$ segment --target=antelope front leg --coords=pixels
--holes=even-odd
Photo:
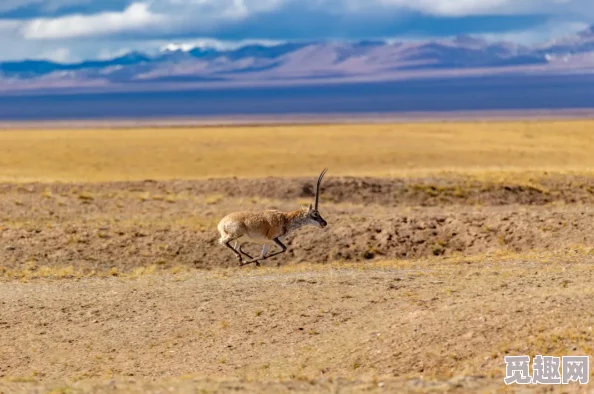
[[[267,256],[262,256],[256,259],[253,259],[253,261],[245,262],[247,263],[259,260],[262,261],[262,260],[266,260],[270,258],[280,254],[286,252],[287,249],[285,245],[277,238],[273,239],[273,240],[281,249],[282,250],[271,254]],[[264,247],[263,249],[263,255],[264,253]]]
[[[268,257],[265,257],[268,251],[269,246],[266,244],[264,244],[260,255],[258,258],[251,258],[250,256],[250,260],[243,262],[242,266],[243,265],[250,264],[250,263],[255,262],[256,264],[256,266],[260,266],[259,260],[264,260]],[[240,250],[241,252],[241,248],[240,246]]]
[[[283,253],[286,252],[287,248],[280,240],[279,238],[276,238],[272,240],[283,250],[270,254],[267,258],[270,258]]]

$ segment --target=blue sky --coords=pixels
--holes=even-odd
[[[132,50],[153,51],[169,43],[209,43],[220,46],[231,46],[253,41],[272,42],[290,40],[349,39],[407,39],[445,37],[460,34],[470,34],[531,44],[576,32],[594,23],[594,8],[589,0],[0,0],[0,60],[31,58],[47,58],[59,61],[77,61],[83,59],[112,57]]]

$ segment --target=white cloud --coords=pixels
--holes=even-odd
[[[236,18],[241,18],[254,13],[269,11],[280,7],[290,2],[292,0],[153,0],[153,7],[156,9],[168,9],[172,10],[179,9],[191,9],[203,11],[211,15],[215,14],[221,17]],[[319,0],[305,0],[305,2],[314,2]],[[195,15],[199,18],[199,13]]]
[[[26,23],[22,28],[22,34],[25,39],[60,39],[77,37],[100,36],[146,28],[164,21],[164,16],[151,13],[146,3],[133,3],[122,12],[107,12],[91,15],[72,15],[55,18],[45,18],[35,19]]]
[[[51,18],[38,18],[20,22],[20,35],[27,40],[60,40],[79,37],[95,37],[113,35],[124,32],[153,30],[162,32],[173,33],[181,29],[190,30],[195,29],[206,31],[220,25],[220,23],[238,21],[258,13],[274,10],[290,0],[145,0],[141,2],[134,2],[120,12],[100,12],[93,14],[74,14]],[[91,2],[89,0],[53,0],[54,7]],[[12,9],[19,1],[23,4],[36,2],[37,0],[12,1]]]
[[[197,33],[206,33],[211,30],[219,28],[226,24],[240,21],[252,16],[278,9],[294,0],[152,0],[151,5],[151,10],[163,14],[170,16],[172,23],[163,29],[169,32],[179,29],[191,30]]]
[[[57,40],[80,37],[91,37],[115,35],[125,32],[162,33],[173,36],[182,32],[203,35],[222,30],[229,25],[259,14],[277,10],[289,5],[301,7],[327,14],[345,14],[358,15],[363,9],[367,14],[376,10],[380,12],[391,8],[395,15],[404,10],[412,10],[431,15],[448,17],[472,15],[503,14],[511,15],[524,13],[528,14],[571,15],[575,19],[576,15],[583,18],[594,17],[594,7],[589,6],[592,0],[134,0],[139,1],[118,12],[103,12],[87,15],[69,15],[52,18],[41,18],[25,21],[20,34],[27,40]],[[68,4],[85,4],[92,0],[48,0],[45,6],[62,7]],[[43,0],[0,0],[0,4],[4,1],[30,3]],[[303,26],[307,26],[307,21],[303,20]],[[368,22],[373,25],[373,19]]]
[[[404,9],[410,9],[434,15],[449,16],[523,12],[530,13],[546,13],[553,10],[560,12],[594,15],[594,8],[591,0],[142,0],[149,3],[151,11],[168,15],[203,21],[207,19],[241,19],[247,16],[276,9],[291,3],[296,5],[333,13],[343,13],[353,11],[379,9],[378,6],[388,6]],[[101,10],[103,1],[99,0],[0,0],[0,12],[25,7],[34,7],[40,10],[53,11],[79,5],[94,9]],[[129,4],[131,0],[112,0],[108,2],[113,5],[115,1],[120,4]]]
[[[13,36],[17,34],[18,30],[22,25],[22,23],[18,21],[12,20],[0,20],[0,38],[8,38],[9,36]]]
[[[47,50],[39,54],[37,58],[45,60],[50,60],[56,62],[63,63],[67,63],[72,62],[80,60],[73,56],[69,48],[60,47],[55,49]]]
[[[525,43],[535,43],[581,30],[594,20],[594,8],[591,0],[217,0],[108,0],[39,0],[0,0],[0,12],[29,5],[43,11],[51,11],[78,5],[85,6],[87,12],[93,9],[100,10],[107,5],[123,4],[118,12],[97,11],[93,14],[74,14],[25,20],[0,20],[0,59],[38,58],[42,56],[61,61],[76,59],[105,58],[121,54],[129,49],[150,52],[165,48],[188,50],[195,47],[234,48],[252,43],[278,43],[278,40],[246,40],[250,38],[299,38],[300,33],[311,37],[308,21],[303,16],[320,14],[320,21],[313,21],[319,30],[325,19],[330,27],[335,16],[340,21],[345,14],[350,20],[361,15],[361,25],[374,25],[374,13],[406,18],[410,10],[440,17],[450,17],[470,15],[498,15],[541,14],[556,18],[552,22],[528,30],[482,35],[489,39],[502,39]],[[259,29],[257,15],[276,10],[284,10],[275,15],[285,15],[289,33],[283,34],[284,19],[269,29]],[[239,38],[235,41],[224,41],[208,38],[209,36]],[[247,19],[251,28],[242,30],[242,21]],[[309,13],[296,15],[294,10],[306,9]],[[178,39],[159,39],[165,37],[185,37]],[[226,35],[228,26],[234,27]],[[391,32],[386,32],[385,36],[392,37]],[[186,37],[204,37],[192,40]],[[274,35],[280,29],[280,34]]]
[[[459,16],[504,14],[508,15],[519,14],[571,14],[585,16],[585,15],[594,16],[594,9],[590,0],[377,0],[380,4],[418,11],[427,14],[442,16]]]
[[[107,48],[104,47],[98,50],[98,54],[96,58],[98,60],[107,60],[119,57],[131,52],[132,51],[131,49],[126,47],[122,48],[115,49]]]
[[[586,29],[589,25],[583,22],[574,22],[554,21],[543,25],[533,29],[509,32],[489,34],[477,34],[476,36],[489,40],[508,41],[528,45],[541,44],[547,41],[561,38],[569,35],[573,35]]]
[[[511,0],[417,0],[413,1],[407,0],[378,0],[382,3],[389,5],[412,9],[430,14],[446,16],[457,16],[475,14],[488,13],[493,10],[506,5]],[[520,2],[520,0],[515,1]]]

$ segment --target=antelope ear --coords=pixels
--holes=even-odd
[[[313,208],[312,209],[312,204],[309,204],[308,210],[310,211],[308,212],[311,212]]]

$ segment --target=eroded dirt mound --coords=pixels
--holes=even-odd
[[[262,180],[232,180],[200,182],[157,182],[91,184],[6,184],[0,186],[0,270],[15,272],[51,267],[71,267],[86,272],[129,271],[139,267],[158,267],[167,269],[178,266],[205,268],[236,265],[236,260],[228,249],[218,244],[217,222],[227,213],[247,209],[296,209],[303,200],[311,198],[313,185],[309,181],[266,179]],[[424,180],[423,187],[406,180],[329,179],[323,191],[322,213],[330,225],[324,229],[309,227],[297,231],[286,241],[289,251],[268,263],[330,262],[338,260],[353,261],[434,256],[466,255],[498,250],[519,252],[532,250],[594,244],[594,204],[588,204],[590,186],[594,181],[582,179],[578,188],[575,179],[550,179],[543,181],[549,189],[534,187],[456,183],[451,180]],[[464,206],[463,201],[487,202],[482,206]],[[257,255],[260,247],[251,244],[245,249]]]
[[[375,259],[410,258],[433,256],[467,255],[499,250],[516,251],[551,248],[555,249],[577,245],[594,245],[594,212],[588,209],[556,210],[541,209],[524,211],[517,207],[513,210],[489,209],[468,212],[464,209],[453,209],[442,214],[438,210],[390,213],[383,211],[375,214],[362,208],[344,212],[330,208],[326,211],[330,225],[324,229],[308,227],[299,230],[287,239],[288,252],[267,263],[329,262],[338,260],[351,261],[363,261]],[[109,224],[91,220],[25,228],[6,226],[0,231],[2,246],[0,253],[3,268],[10,270],[48,266],[71,266],[86,271],[106,272],[112,270],[124,271],[155,265],[161,268],[171,268],[180,265],[195,268],[207,268],[236,265],[235,259],[228,249],[217,243],[216,225],[203,229],[194,229],[187,225],[167,223],[166,216],[170,213],[174,223],[176,214],[165,211],[162,217],[132,226],[122,221]],[[259,246],[246,246],[247,251],[257,255]]]
[[[400,179],[337,177],[327,176],[322,184],[322,198],[323,202],[365,204],[375,204],[387,206],[409,205],[416,206],[437,206],[455,204],[505,205],[510,204],[541,205],[554,202],[575,203],[594,203],[594,178],[581,176],[560,176],[556,175],[522,182],[507,181],[491,182],[482,182],[468,178],[440,178]],[[53,194],[68,194],[73,190],[94,193],[110,193],[116,191],[127,191],[141,193],[187,194],[195,196],[218,195],[230,198],[244,198],[253,197],[273,199],[306,199],[314,196],[316,178],[273,178],[258,179],[213,179],[201,181],[174,181],[160,182],[149,180],[138,182],[120,182],[93,184],[78,183],[68,184],[57,183],[53,184],[34,183],[26,184],[0,184],[0,196],[17,193],[39,194],[50,190]]]

